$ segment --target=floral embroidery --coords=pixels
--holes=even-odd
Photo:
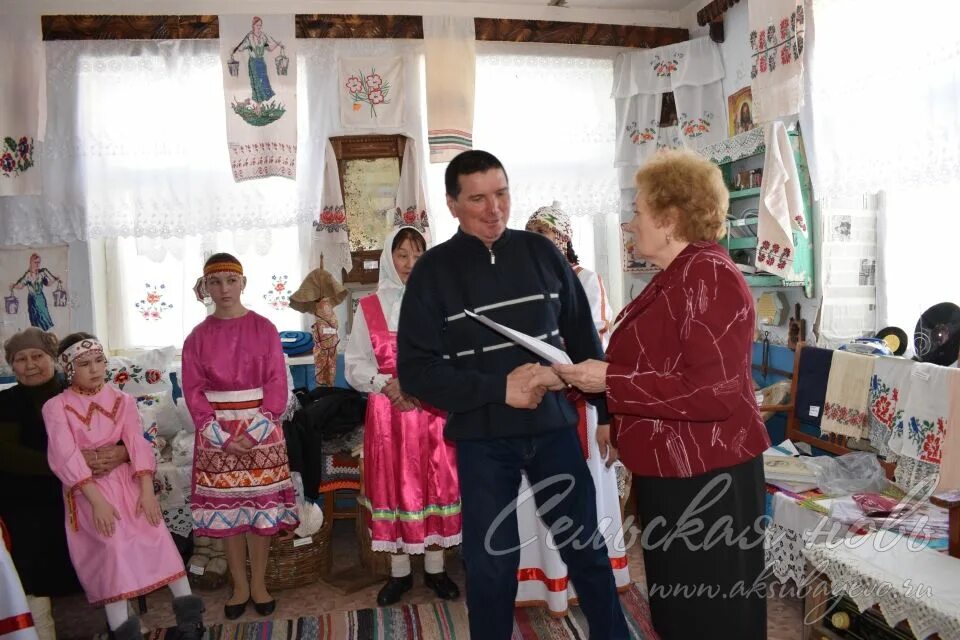
[[[672,73],[677,71],[679,67],[679,61],[684,57],[683,53],[677,52],[673,58],[663,58],[658,54],[655,55],[651,64],[657,77],[670,77]]]
[[[145,369],[138,365],[133,365],[128,369],[125,365],[115,369],[107,369],[105,376],[105,381],[113,384],[122,390],[125,385],[132,381],[141,384],[156,384],[162,381],[162,371],[155,369]]]
[[[370,74],[366,75],[361,71],[347,79],[345,86],[353,102],[352,107],[354,111],[359,111],[362,107],[362,102],[370,105],[370,118],[377,118],[376,105],[381,104],[390,104],[388,97],[391,87],[388,82],[384,82],[381,76],[371,69]]]
[[[162,301],[165,291],[165,283],[155,287],[149,283],[145,283],[146,294],[145,298],[135,303],[135,307],[142,315],[145,320],[160,320],[162,317],[162,313],[173,308],[173,304]]]
[[[915,417],[910,417],[908,435],[910,439],[917,447],[920,452],[921,461],[939,464],[941,460],[941,446],[945,429],[945,423],[944,418],[940,417],[935,421],[925,420],[919,420]]]
[[[802,214],[797,214],[799,215],[794,216],[794,221],[799,229],[805,233],[807,232],[807,227],[805,219]]]
[[[657,139],[657,131],[655,127],[656,122],[651,122],[651,126],[642,129],[638,127],[637,121],[628,123],[625,129],[631,141],[635,144],[641,145]]]
[[[757,256],[757,266],[764,264],[768,266],[776,265],[779,270],[785,269],[788,264],[792,262],[792,251],[790,247],[782,247],[777,243],[771,244],[769,240],[764,240],[758,249]]]
[[[429,230],[429,224],[426,211],[421,209],[418,213],[416,206],[410,206],[403,212],[399,207],[395,209],[393,227],[408,226],[415,228],[422,233],[427,233]]]
[[[274,274],[271,278],[272,279],[271,288],[263,297],[270,306],[276,310],[282,310],[289,307],[289,301],[290,293],[287,288],[288,276],[283,274],[279,276]]]
[[[824,406],[824,418],[831,420],[843,425],[862,429],[867,422],[867,413],[856,409],[850,408],[834,403],[826,402]]]
[[[898,389],[891,389],[887,383],[881,381],[877,375],[873,375],[871,379],[871,395],[874,399],[871,405],[871,412],[875,418],[889,429],[893,426],[893,422],[894,414],[893,409],[896,405],[899,396]]]
[[[690,138],[696,138],[710,131],[713,118],[713,114],[709,112],[705,112],[702,117],[698,118],[690,117],[685,113],[680,114],[679,119],[679,127],[685,137]]]
[[[20,137],[18,141],[11,137],[4,137],[4,144],[0,158],[0,169],[4,177],[16,177],[30,168],[34,166],[33,155],[34,143],[32,138],[25,137]]]
[[[325,231],[333,233],[347,230],[346,218],[344,206],[324,206],[321,212],[319,221],[314,221],[314,226],[317,231]]]
[[[775,71],[778,64],[787,65],[800,59],[803,49],[804,21],[804,15],[802,6],[797,6],[796,10],[787,17],[783,17],[777,24],[771,24],[764,29],[751,31],[749,38],[754,60],[751,69],[751,79],[755,79],[760,74]]]

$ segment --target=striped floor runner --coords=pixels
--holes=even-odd
[[[465,640],[469,638],[467,611],[462,599],[458,601],[332,613],[289,620],[278,620],[216,625],[209,627],[205,640]],[[573,607],[567,616],[560,618],[552,617],[543,608],[529,607],[516,611],[513,640],[586,640],[588,636],[586,620],[579,608]],[[641,586],[635,585],[620,596],[632,638],[639,640],[658,640],[651,623],[649,608]],[[155,630],[145,635],[145,640],[163,640],[173,630]]]

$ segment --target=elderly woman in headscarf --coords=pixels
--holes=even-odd
[[[10,337],[4,344],[5,357],[17,380],[16,386],[0,391],[0,518],[6,523],[12,542],[13,559],[32,610],[38,631],[45,640],[54,636],[49,597],[79,592],[80,586],[68,554],[65,529],[62,484],[51,470],[47,460],[47,434],[41,413],[44,402],[64,391],[65,382],[55,369],[58,340],[54,334],[32,327]],[[129,459],[124,445],[109,445],[99,449],[81,451],[96,477],[106,474]]]
[[[525,229],[547,237],[554,243],[570,264],[581,283],[589,301],[592,315],[603,347],[606,348],[613,315],[603,282],[599,275],[579,265],[579,259],[574,249],[572,239],[572,226],[570,218],[562,209],[559,202],[555,201],[551,205],[539,208],[531,215],[526,224]]]
[[[517,509],[520,542],[536,538],[536,543],[522,547],[518,580],[517,605],[544,605],[552,614],[564,614],[576,594],[567,577],[567,569],[548,530],[537,514],[535,501],[524,498],[530,483],[523,477]],[[597,425],[597,411],[581,397],[576,404],[580,418],[578,428],[582,448],[595,485],[599,528],[606,544],[617,587],[621,592],[631,584],[626,553],[622,539],[622,527],[616,471],[612,466],[618,456],[609,442],[609,425]],[[573,247],[571,220],[555,200],[552,205],[539,208],[527,221],[526,230],[543,235],[554,243],[567,260],[583,286],[589,302],[593,319],[602,343],[606,346],[612,311],[599,275],[581,266]]]
[[[378,606],[386,606],[396,602],[413,586],[409,554],[425,553],[425,584],[444,600],[459,597],[459,589],[444,571],[443,549],[461,543],[461,504],[454,446],[444,439],[445,414],[403,393],[397,377],[397,327],[405,284],[416,262],[426,249],[424,236],[411,226],[392,230],[386,239],[380,263],[380,276],[376,294],[360,299],[345,354],[346,381],[357,390],[368,394],[364,436],[364,491],[367,503],[373,551],[392,552],[391,577],[377,595]]]

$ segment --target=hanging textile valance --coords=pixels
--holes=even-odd
[[[719,48],[707,37],[649,50],[620,54],[615,62],[612,96],[616,101],[617,127],[615,166],[620,167],[620,188],[632,188],[632,174],[658,148],[681,146],[698,149],[725,139],[726,110],[721,81],[724,74]],[[679,121],[675,131],[666,131],[660,127],[662,94],[673,91]]]

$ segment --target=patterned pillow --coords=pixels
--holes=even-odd
[[[176,350],[172,347],[147,351],[131,356],[113,356],[108,359],[106,375],[107,381],[123,391],[137,397],[167,393],[172,393],[173,386],[169,376],[169,372]]]

